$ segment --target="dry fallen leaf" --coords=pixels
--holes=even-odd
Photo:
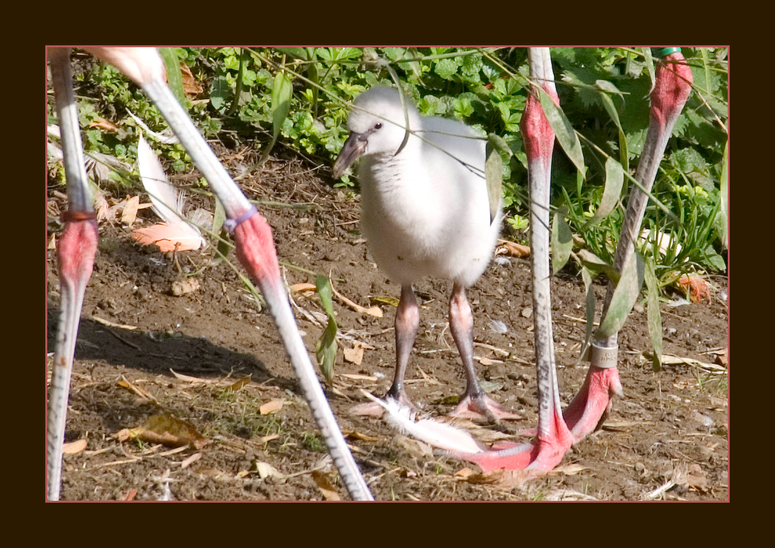
[[[343,373],[339,375],[352,380],[361,380],[375,382],[379,380],[377,377],[373,376],[358,374],[349,374]]]
[[[264,436],[256,440],[258,444],[262,444],[266,443],[275,439],[277,439],[281,436],[278,434],[273,434],[265,436]]]
[[[257,461],[255,465],[260,478],[265,479],[271,477],[278,479],[284,479],[285,475],[280,472],[269,463]]]
[[[90,127],[101,129],[105,131],[112,132],[118,132],[118,127],[109,121],[101,117],[99,117],[94,121],[89,124],[89,128]]]
[[[508,255],[520,258],[530,255],[530,248],[526,246],[510,241],[499,239],[498,244],[495,251],[495,255]]]
[[[697,367],[706,371],[713,372],[717,372],[721,373],[726,372],[726,368],[718,365],[704,362],[690,358],[685,358],[664,354],[662,357],[662,361],[663,365],[670,365],[685,364],[693,367]]]
[[[201,288],[201,284],[199,280],[195,277],[191,277],[184,280],[177,280],[172,283],[170,292],[174,296],[181,296],[198,290]]]
[[[347,410],[349,415],[356,416],[363,416],[380,417],[384,414],[384,409],[380,406],[369,403],[363,403],[353,406]]]
[[[393,442],[404,449],[414,456],[419,457],[429,457],[433,455],[433,450],[431,446],[421,441],[404,436],[398,435]]]
[[[298,283],[290,286],[289,288],[293,293],[308,292],[312,292],[317,290],[315,284],[307,283]]]
[[[486,357],[482,356],[474,356],[475,361],[476,360],[480,362],[479,363],[485,366],[489,366],[493,364],[492,360]]]
[[[723,348],[725,349],[715,352],[716,356],[715,361],[716,364],[724,366],[728,366],[728,348]]]
[[[392,306],[397,308],[398,306],[399,300],[396,298],[388,296],[370,296],[369,299],[372,304],[382,304]]]
[[[465,467],[454,474],[454,476],[466,479],[470,476],[475,473],[471,468]]]
[[[488,428],[484,428],[476,431],[475,438],[481,442],[488,445],[499,441],[515,439],[513,433],[507,433]]]
[[[199,383],[212,382],[208,380],[180,374],[176,372],[170,368],[171,373],[179,380],[193,383],[195,382]]]
[[[204,447],[210,441],[205,438],[189,423],[166,413],[149,417],[141,426],[131,429],[123,429],[114,436],[121,441],[136,438],[151,443],[158,443],[163,445],[176,447],[190,444],[197,449]]]
[[[493,485],[501,488],[510,489],[516,487],[520,487],[527,481],[533,478],[541,476],[544,472],[533,470],[497,470],[492,472],[474,473],[467,477],[467,482],[475,484]]]
[[[343,355],[345,360],[355,364],[360,365],[363,359],[364,347],[360,344],[356,342],[354,348],[343,348]]]
[[[180,65],[182,83],[184,92],[189,99],[192,99],[203,92],[203,88],[196,80],[191,72],[190,68],[183,62],[181,60]]]
[[[84,450],[87,446],[87,439],[83,438],[83,439],[68,443],[64,443],[62,449],[63,454],[75,454],[79,453]]]
[[[343,429],[342,434],[349,439],[354,440],[359,440],[363,441],[372,442],[382,441],[384,438],[377,437],[371,436],[355,431],[344,431]]]
[[[331,289],[335,296],[345,304],[357,312],[371,315],[375,317],[381,318],[383,314],[381,309],[377,306],[373,306],[367,309],[361,306],[339,293],[331,282]]]
[[[115,323],[93,315],[90,319],[109,327],[113,327],[128,330],[133,330],[137,329],[137,326],[122,324]]]
[[[142,389],[131,383],[125,378],[122,376],[118,383],[118,385],[129,390],[144,400],[153,402],[157,402],[156,398],[148,392]]]
[[[311,474],[325,500],[330,500],[337,501],[342,500],[329,480],[327,475],[315,469]]]
[[[198,452],[185,459],[185,460],[181,462],[181,469],[185,469],[186,468],[193,463],[202,458],[202,453]]]
[[[582,471],[588,468],[578,464],[570,464],[566,465],[557,467],[549,473],[554,474],[575,475]]]
[[[124,207],[121,219],[121,223],[131,226],[135,222],[137,214],[139,203],[139,196],[133,196],[128,198]]]
[[[574,490],[564,489],[558,489],[547,493],[544,500],[551,501],[594,501],[599,500],[594,497]]]
[[[137,490],[135,489],[129,489],[126,494],[122,496],[119,500],[127,502],[130,501],[134,500],[137,494]]]
[[[701,491],[707,491],[708,485],[707,475],[697,463],[687,464],[681,463],[676,466],[673,472],[672,481],[678,484]]]
[[[239,390],[252,381],[252,373],[247,376],[243,378],[238,380],[229,386],[227,388],[235,392]]]
[[[111,210],[107,200],[104,195],[100,192],[95,194],[94,199],[96,214],[98,222],[109,220],[116,216],[111,212]]]
[[[283,408],[283,400],[273,400],[259,407],[259,411],[261,415],[267,415],[275,412]]]

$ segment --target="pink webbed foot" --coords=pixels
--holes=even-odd
[[[449,415],[458,418],[464,418],[478,420],[487,420],[491,422],[499,422],[499,420],[517,420],[522,418],[520,415],[510,412],[483,393],[477,396],[465,395],[457,406]]]
[[[499,469],[532,471],[536,473],[545,473],[555,468],[562,460],[565,453],[570,447],[601,426],[609,412],[614,395],[621,395],[622,389],[617,368],[602,369],[591,366],[586,378],[579,392],[561,417],[555,412],[547,435],[539,435],[530,443],[501,442],[493,446],[490,450],[479,453],[456,453],[449,456],[478,464],[485,472]],[[535,434],[538,429],[531,429],[521,434]]]
[[[574,444],[602,426],[611,408],[613,396],[622,394],[622,388],[617,367],[604,369],[590,366],[584,383],[576,396],[563,413],[565,421],[573,436]]]
[[[614,395],[622,396],[622,389],[617,368],[602,369],[591,366],[586,377],[585,382],[573,400],[563,412],[563,416],[574,437],[574,444],[601,427],[608,415]],[[538,430],[534,427],[517,432],[521,436],[535,436]]]
[[[511,442],[504,442],[496,443],[490,450],[479,453],[451,453],[450,456],[478,464],[485,472],[502,469],[511,470],[524,470],[536,474],[542,474],[555,468],[561,461],[565,453],[573,445],[573,437],[561,415],[554,413],[548,432],[529,443],[518,444]]]

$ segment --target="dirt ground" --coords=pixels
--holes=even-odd
[[[81,317],[65,441],[87,443],[64,457],[62,500],[347,500],[347,495],[326,453],[270,317],[259,308],[233,269],[224,263],[212,267],[213,249],[172,255],[133,242],[128,228],[118,220],[100,223],[100,246]],[[727,347],[728,321],[725,278],[710,277],[712,302],[679,306],[663,303],[664,354],[681,358],[655,372],[642,352],[650,350],[646,313],[638,305],[620,335],[620,373],[625,395],[616,399],[606,425],[570,450],[555,473],[520,483],[503,474],[482,475],[477,466],[435,454],[428,446],[400,434],[383,420],[350,414],[352,406],[365,401],[361,388],[381,397],[390,385],[394,364],[394,305],[380,304],[382,318],[360,313],[336,299],[334,304],[341,336],[333,387],[327,389],[328,398],[376,500],[728,500],[727,375],[715,362],[716,351]],[[239,182],[249,198],[305,207],[259,206],[271,225],[287,284],[314,283],[315,273],[332,275],[336,291],[363,306],[371,306],[371,297],[398,297],[401,290],[376,268],[359,233],[359,199],[332,187],[326,169],[319,174],[304,161],[290,156],[269,161]],[[512,257],[493,263],[468,294],[474,311],[477,366],[492,397],[524,418],[495,426],[467,424],[482,440],[514,439],[515,432],[535,426],[537,417],[529,259]],[[462,369],[448,326],[449,281],[428,279],[415,285],[421,304],[421,326],[408,374],[408,395],[430,415],[448,414],[465,385]],[[577,360],[584,333],[584,287],[580,277],[562,271],[552,282],[554,332],[563,405],[567,405],[584,380],[587,365]],[[179,448],[135,440],[119,441],[117,434],[161,413],[188,422],[205,440]],[[296,318],[312,356],[323,328],[310,320],[323,312],[315,292],[295,292]],[[54,250],[48,250],[48,352],[53,351],[60,300]],[[257,155],[221,150],[221,159],[232,174],[254,166]],[[195,273],[201,288],[181,296],[171,295],[171,283],[183,278],[181,272]],[[57,214],[64,206],[60,188],[49,187],[49,226],[58,234]],[[344,359],[342,349],[364,346],[360,365]],[[142,210],[132,229],[157,221],[149,209]],[[599,309],[606,288],[599,279],[595,287]],[[110,205],[127,197],[107,195]],[[198,201],[213,210],[209,197]],[[228,258],[243,273],[232,252]]]

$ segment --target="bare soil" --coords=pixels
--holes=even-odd
[[[270,317],[259,308],[232,267],[224,263],[212,267],[213,249],[164,255],[156,247],[142,247],[132,240],[129,227],[117,221],[100,223],[100,247],[84,304],[70,395],[66,441],[87,440],[86,448],[64,457],[62,500],[158,500],[166,497],[175,500],[322,500],[348,497],[327,456]],[[655,371],[642,353],[651,349],[645,311],[637,306],[620,335],[620,373],[625,395],[616,399],[606,425],[567,453],[558,471],[520,483],[502,474],[482,476],[476,466],[437,455],[428,446],[403,436],[381,419],[353,416],[349,409],[365,400],[361,388],[382,396],[392,380],[394,362],[393,305],[381,304],[382,318],[359,313],[335,299],[341,345],[328,398],[365,476],[378,500],[728,500],[727,373],[702,367],[716,358],[712,351],[727,347],[728,311],[725,299],[726,278],[711,277],[712,302],[673,307],[663,303],[664,354],[690,359]],[[314,283],[314,273],[332,275],[336,291],[363,306],[371,306],[370,297],[398,297],[401,289],[385,277],[372,261],[359,231],[359,198],[333,187],[300,158],[272,159],[239,182],[249,198],[309,208],[266,206],[259,208],[271,224],[287,284]],[[507,439],[535,425],[537,417],[531,305],[530,258],[514,258],[492,265],[468,293],[475,316],[475,337],[479,371],[495,399],[524,419],[476,427],[474,434],[486,440]],[[448,328],[449,281],[428,279],[415,285],[421,304],[421,326],[408,376],[408,395],[428,413],[438,417],[450,412],[464,387],[462,367]],[[577,359],[584,336],[584,286],[579,276],[563,271],[552,282],[554,332],[563,404],[567,405],[583,382],[587,365]],[[156,414],[167,414],[189,423],[208,443],[178,448],[134,440],[118,441],[117,432],[136,427]],[[309,318],[322,312],[316,293],[293,292],[298,323],[312,356],[323,329]],[[48,348],[53,351],[60,300],[54,250],[48,250]],[[255,165],[257,155],[221,150],[221,159],[232,174]],[[171,284],[194,271],[202,287],[181,297],[170,294]],[[49,190],[50,228],[58,233],[56,213],[66,206],[53,185]],[[344,360],[342,351],[358,341],[366,345],[360,365]],[[142,210],[133,228],[156,222],[149,210]],[[261,415],[260,406],[280,400],[281,409]],[[601,279],[594,286],[599,307],[606,290]],[[503,322],[506,333],[495,332],[493,321]],[[196,200],[213,210],[207,197]],[[111,204],[126,197],[113,194]],[[242,273],[232,251],[229,258]]]

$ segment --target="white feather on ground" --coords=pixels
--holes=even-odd
[[[408,407],[402,405],[394,399],[389,398],[385,401],[379,399],[365,391],[361,391],[370,399],[378,403],[388,412],[387,419],[390,424],[404,433],[412,436],[434,447],[448,451],[462,453],[479,453],[486,449],[469,433],[446,424],[440,423],[432,419],[423,419],[416,421],[412,410]]]
[[[178,138],[167,128],[164,133],[158,133],[153,131],[139,118],[128,109],[126,110],[135,121],[144,131],[155,139],[163,144],[174,144],[179,143]]]
[[[167,177],[154,152],[141,135],[138,145],[138,169],[144,186],[151,199],[153,210],[164,222],[145,228],[135,230],[132,235],[137,241],[144,245],[157,245],[163,252],[172,251],[176,249],[180,251],[195,250],[207,244],[197,227],[189,223],[183,216],[183,209],[185,202],[185,194],[167,182]]]

